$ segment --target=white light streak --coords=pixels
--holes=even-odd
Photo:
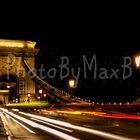
[[[57,136],[67,140],[69,139],[70,140],[78,140],[80,139],[76,138],[64,133],[51,128],[44,126],[34,122],[24,118],[20,116],[6,110],[2,108],[0,109],[2,110],[6,113],[19,120],[35,128],[38,128],[42,130],[50,133]]]
[[[43,121],[33,118],[30,118],[33,120],[46,124],[60,129],[64,130],[68,132],[74,132],[72,130],[68,129],[58,126],[57,126],[53,124],[51,124],[47,122]]]
[[[45,121],[59,125],[65,126],[68,127],[66,126],[71,126],[71,124],[66,122],[52,119],[44,117],[31,114],[22,112],[19,112],[19,114],[23,114],[23,115],[31,117]]]
[[[18,109],[11,109],[14,111],[18,112],[20,110]]]
[[[79,126],[73,125],[72,124],[61,121],[48,118],[40,116],[35,115],[28,113],[20,112],[18,113],[23,114],[27,116],[35,118],[48,122],[52,123],[66,127],[73,129],[82,131],[96,135],[102,137],[115,140],[121,140],[119,139],[128,140],[132,140],[132,139],[122,136],[118,135],[105,132],[93,129],[83,127]]]
[[[34,134],[36,133],[24,125],[20,123],[20,122],[16,120],[12,117],[9,115],[5,113],[8,117],[17,123],[24,128],[29,132]]]

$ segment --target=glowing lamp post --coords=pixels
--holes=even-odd
[[[140,66],[140,56],[136,56],[135,59],[136,67],[139,68]]]
[[[134,56],[136,57],[134,58],[136,67],[138,70],[139,72],[140,68],[140,55],[136,55],[138,56]],[[139,84],[137,88],[136,86],[136,95],[138,99],[140,96],[140,89]],[[140,80],[138,77],[139,81],[140,83]],[[138,76],[139,77],[139,73]]]
[[[32,95],[28,94],[28,100],[26,101],[30,102],[30,96]]]
[[[46,94],[44,94],[43,97],[46,98]]]
[[[41,90],[40,88],[39,93],[42,94],[42,89]]]
[[[69,79],[69,91],[68,91],[71,96],[72,96],[72,92],[74,92],[71,90],[75,88],[75,80],[71,79],[70,81]]]
[[[10,87],[8,84],[7,86],[8,90]]]
[[[41,99],[42,97],[43,90],[41,89],[40,88],[39,92]]]
[[[69,80],[69,86],[70,88],[74,88],[75,86],[75,80]]]
[[[30,97],[30,94],[28,94],[28,97]]]

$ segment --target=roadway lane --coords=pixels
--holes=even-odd
[[[140,123],[139,119],[133,118],[135,119],[121,118],[114,118],[114,115],[113,118],[92,116],[74,115],[66,114],[62,114],[60,115],[56,113],[56,114],[43,113],[45,117],[45,115],[50,118],[56,119],[68,122],[73,124],[78,125],[89,128],[97,130],[99,130],[110,133],[127,137],[136,139],[140,139]]]
[[[8,115],[8,113],[3,113],[5,114],[1,114],[2,119],[6,119],[6,121],[4,120],[8,126],[8,130],[10,131],[12,139],[25,140],[31,140],[29,139],[38,140],[57,140],[64,139],[73,140],[84,139],[86,138],[90,140],[92,139],[99,140],[102,138],[95,136],[93,138],[93,135],[82,134],[82,136],[81,137],[81,132],[76,131],[74,132],[73,130],[62,127],[57,125],[52,126],[52,124],[50,125],[49,123],[47,124],[42,123],[37,120],[33,122],[40,122],[38,124],[44,126],[46,126],[48,129],[46,132],[45,129],[47,128],[43,127],[43,129],[39,129],[32,127],[24,122],[17,120],[15,116],[13,117],[13,114]],[[35,133],[33,134],[15,122],[15,121],[16,120],[21,123],[29,129]],[[50,134],[49,130],[49,128],[52,128],[52,133],[55,130],[61,133],[63,134],[58,134],[57,134],[58,136],[56,136],[56,134],[58,132],[54,132],[54,134]],[[32,120],[30,117],[30,119],[28,118],[29,121],[33,121]],[[61,137],[60,135],[61,135],[66,134],[66,137],[65,135]],[[36,124],[33,124],[34,127]],[[103,140],[106,140],[104,137]],[[27,119],[27,117],[24,118]],[[31,124],[32,122],[31,122],[29,123]],[[13,118],[15,119],[14,121]],[[62,138],[63,137],[65,138]]]
[[[38,130],[35,131],[34,129],[31,130],[28,126],[27,129],[28,127],[31,131],[35,132],[33,133],[29,131],[19,124],[14,120],[9,117],[8,115],[2,114],[1,113],[1,117],[4,122],[6,126],[6,131],[8,131],[9,136],[10,134],[9,140],[52,140],[56,139],[57,140],[57,138],[52,136],[53,135],[51,135],[41,132]]]
[[[43,113],[40,117],[39,115],[35,115],[23,112],[14,113],[14,114],[5,110],[2,110],[6,113],[1,114],[1,115],[3,119],[7,124],[7,126],[10,131],[15,138],[28,140],[32,139],[39,140],[47,140],[51,139],[55,140],[60,139],[67,139],[71,140],[73,139],[78,140],[76,139],[81,139],[86,140],[84,139],[93,140],[103,140],[110,139],[123,140],[140,139],[140,136],[138,132],[140,132],[140,127],[138,128],[127,126],[127,123],[122,123],[117,120],[111,122],[110,120],[105,120],[100,118],[94,117],[94,118],[89,117],[77,116],[70,115],[66,116],[52,116],[44,114]],[[30,129],[30,131],[24,128],[16,122],[14,121],[16,120],[24,125]],[[12,119],[14,118],[15,120]]]

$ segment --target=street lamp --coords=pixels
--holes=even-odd
[[[136,67],[138,70],[139,72],[140,68],[140,54],[138,54],[135,56],[134,57]],[[138,79],[137,78],[138,82],[137,81],[138,84],[136,88],[136,95],[138,99],[140,90],[139,83],[140,81],[139,76],[140,76],[138,72],[137,74],[139,75],[137,75]]]
[[[30,97],[30,94],[28,94],[28,97]]]
[[[46,95],[46,94],[44,94],[43,96],[45,99]]]
[[[26,101],[30,102],[30,94],[28,94],[28,100]]]
[[[18,103],[18,98],[16,98],[16,103]]]
[[[42,94],[42,89],[41,90],[40,88],[39,93]]]
[[[8,84],[7,86],[8,90],[10,87]]]
[[[69,91],[68,91],[71,97],[72,97],[72,89],[76,88],[75,87],[75,80],[74,79],[70,79],[69,82],[69,89],[68,87]]]
[[[70,88],[74,88],[75,86],[75,80],[71,79],[70,81],[69,79],[69,86]]]
[[[44,90],[40,89],[39,92],[41,98],[42,100],[42,95],[43,91]]]
[[[139,68],[140,66],[140,55],[138,56],[136,56],[135,59],[136,67]]]

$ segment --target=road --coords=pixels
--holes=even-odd
[[[140,138],[140,129],[139,120],[135,119],[135,120],[124,119],[108,118],[94,116],[86,116],[66,114],[61,115],[56,113],[49,114],[43,112],[40,114],[22,112],[17,110],[9,111],[5,109],[1,108],[0,116],[9,135],[9,140],[12,139],[17,140],[59,140],[63,139],[70,140],[79,140],[77,139],[86,140],[130,140],[134,139],[139,140]]]

